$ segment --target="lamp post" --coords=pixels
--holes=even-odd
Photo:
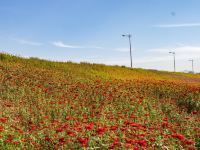
[[[131,67],[132,69],[132,52],[131,47],[132,49],[131,44],[131,39],[132,35],[130,34],[125,34],[121,36],[126,37],[130,38],[129,39],[130,51],[130,55]]]
[[[176,61],[175,57],[176,53],[174,52],[168,52],[173,55],[174,59],[174,72],[176,72]]]
[[[192,63],[192,71],[194,74],[194,63],[193,65],[194,61],[195,60],[191,59],[187,61],[191,61]]]

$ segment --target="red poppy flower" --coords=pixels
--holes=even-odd
[[[185,139],[184,144],[189,145],[191,145],[195,143],[193,140],[189,139],[190,140],[186,140]]]
[[[183,141],[185,139],[184,135],[175,133],[176,134],[172,134],[172,137],[177,139],[181,141]]]
[[[193,147],[189,147],[188,150],[195,150],[197,149]]]
[[[63,138],[59,138],[59,140],[58,140],[60,145],[63,145],[65,143],[65,139]]]
[[[147,141],[145,140],[138,140],[137,143],[141,146],[142,146],[146,147],[147,145]]]
[[[197,111],[193,111],[192,113],[193,115],[199,113]]]
[[[62,132],[64,130],[61,128],[57,128],[56,131],[56,133]]]
[[[126,143],[125,142],[124,147],[128,149],[128,148],[132,148],[133,146],[133,145],[129,143]]]
[[[67,131],[67,134],[72,137],[76,136],[76,134],[75,133],[71,131]]]
[[[115,131],[119,128],[116,126],[112,126],[111,125],[110,130]]]
[[[15,145],[17,145],[21,143],[18,141],[15,141],[11,142]]]
[[[52,141],[50,140],[52,139],[47,136],[45,136],[45,141]]]
[[[88,124],[84,127],[88,130],[92,130],[94,126],[94,123],[89,123],[91,124]]]
[[[87,138],[78,138],[79,143],[84,147],[87,147],[88,145],[88,143],[89,139]]]
[[[9,119],[5,117],[1,117],[0,120],[0,122],[4,123]]]
[[[4,129],[4,127],[2,126],[0,126],[0,131],[1,133]]]
[[[100,127],[96,129],[96,132],[100,135],[104,134],[104,133],[106,130],[106,128]]]

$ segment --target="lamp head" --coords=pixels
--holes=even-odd
[[[132,35],[130,34],[124,34],[121,36],[125,37],[129,37],[130,39]]]
[[[175,52],[169,52],[170,54],[174,54],[175,56]]]

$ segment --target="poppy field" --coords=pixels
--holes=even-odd
[[[83,63],[78,64],[70,62],[52,62],[35,58],[31,58],[27,59],[1,53],[0,56],[0,149],[11,150],[30,150],[34,149],[43,150],[72,149],[102,150],[111,149],[124,150],[128,149],[133,150],[157,150],[161,149],[166,150],[196,150],[200,149],[200,74],[172,73],[161,71],[138,69],[132,69],[124,67],[102,65]]]

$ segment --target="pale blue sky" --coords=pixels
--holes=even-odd
[[[123,65],[130,66],[129,54],[128,39],[121,37],[121,34],[132,33],[133,55],[133,65],[136,67],[156,69],[173,71],[173,65],[172,56],[168,55],[168,51],[173,50],[177,52],[177,71],[191,70],[191,63],[187,60],[193,57],[196,71],[200,72],[200,0],[15,0],[0,0],[0,51],[6,52],[23,56],[27,56],[38,57],[47,59],[65,61],[70,60],[75,62],[86,61],[88,62]]]

